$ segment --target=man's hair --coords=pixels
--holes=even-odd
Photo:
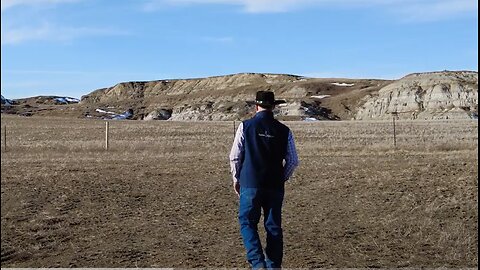
[[[273,105],[262,105],[258,104],[256,105],[264,109],[269,110],[270,110],[270,111],[274,109],[275,106]]]

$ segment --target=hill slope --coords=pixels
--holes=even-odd
[[[370,93],[376,92],[383,86],[387,85],[391,81],[379,80],[324,79],[309,78],[292,75],[268,74],[243,73],[239,74],[199,79],[171,80],[120,83],[110,88],[100,89],[82,97],[81,104],[87,107],[98,106],[133,108],[138,119],[145,118],[148,114],[160,111],[170,111],[172,120],[226,120],[243,119],[250,116],[252,111],[245,101],[254,99],[256,90],[270,90],[275,92],[277,98],[287,100],[287,105],[277,108],[278,117],[285,119],[293,119],[298,120],[308,117],[314,117],[320,119],[350,119],[355,115],[351,108],[355,108],[357,102]]]
[[[478,110],[478,72],[459,71],[457,72],[442,72],[418,73],[409,75],[381,89],[377,95],[365,97],[366,102],[359,109],[356,115],[355,119],[382,119],[391,117],[391,112],[397,112],[399,117],[409,119],[445,119],[468,118],[476,117]]]
[[[419,73],[408,75],[399,80],[309,78],[295,75],[246,73],[195,79],[184,79],[135,82],[123,82],[111,87],[96,90],[82,97],[79,104],[58,104],[58,102],[49,102],[49,97],[38,97],[14,101],[16,105],[7,107],[2,105],[2,112],[29,115],[64,116],[98,118],[116,118],[174,120],[234,120],[245,119],[253,115],[253,109],[245,101],[254,99],[256,90],[270,90],[275,92],[277,98],[287,100],[286,104],[277,108],[276,113],[279,119],[290,120],[316,119],[320,120],[383,119],[390,118],[392,112],[400,112],[401,118],[414,119],[460,118],[476,117],[478,110],[478,72],[468,71],[446,71],[440,72]]]

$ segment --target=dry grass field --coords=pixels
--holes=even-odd
[[[10,267],[247,267],[236,216],[238,200],[231,187],[228,158],[233,136],[233,122],[170,122],[110,121],[110,150],[104,150],[104,121],[75,119],[2,116],[1,189],[1,267]],[[392,122],[288,122],[296,138],[301,165],[287,186],[284,210],[285,268],[400,267],[478,267],[478,121],[397,121],[397,148],[393,149]],[[4,148],[4,125],[7,125],[7,149]]]

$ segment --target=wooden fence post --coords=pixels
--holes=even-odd
[[[108,150],[109,144],[109,122],[107,121],[104,123],[106,124],[105,127],[105,150]]]
[[[233,138],[235,139],[236,132],[235,127],[236,129],[235,119],[233,122]]]
[[[4,149],[6,153],[7,150],[7,127],[8,126],[4,125]]]
[[[394,146],[395,150],[397,145],[396,138],[396,125],[395,121],[398,114],[397,112],[392,112],[393,120],[393,132]]]

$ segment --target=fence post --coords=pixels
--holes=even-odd
[[[105,150],[108,150],[109,144],[109,122],[107,121],[104,123],[106,124],[105,127]]]
[[[235,140],[235,134],[236,132],[235,127],[236,129],[235,119],[233,122],[233,137]]]
[[[393,132],[394,146],[395,150],[397,145],[396,140],[396,125],[395,121],[398,114],[397,112],[392,112],[393,124]]]
[[[4,125],[4,149],[6,153],[7,149],[7,134],[6,136],[7,132],[7,127],[8,126]]]

